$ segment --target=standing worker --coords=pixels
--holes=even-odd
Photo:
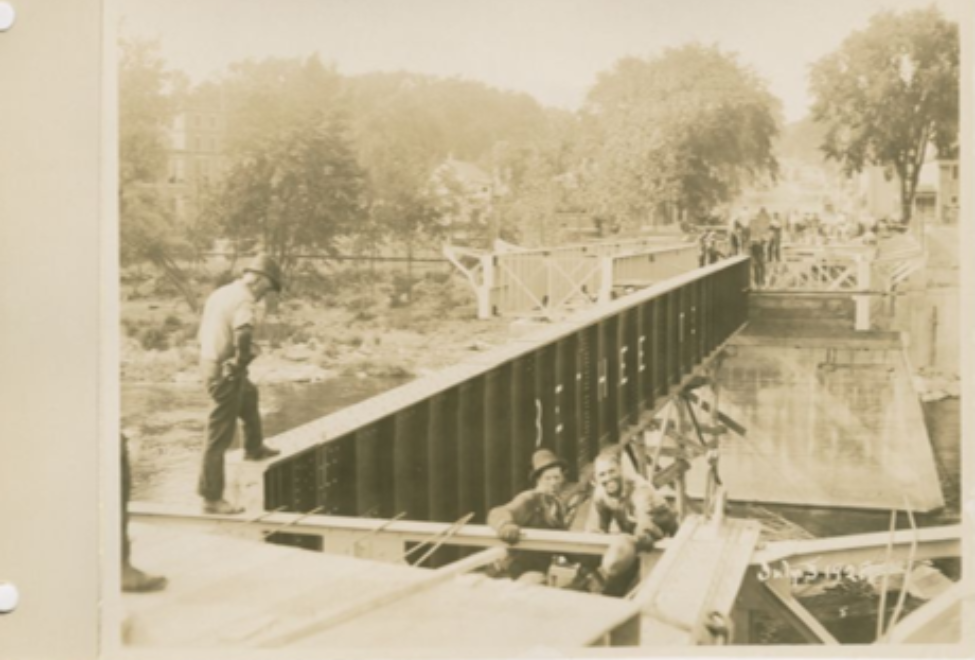
[[[774,213],[769,228],[768,259],[769,262],[781,262],[781,248],[783,228],[778,213]]]
[[[279,265],[270,256],[258,255],[248,266],[240,278],[214,291],[206,302],[199,331],[201,370],[206,389],[214,404],[207,421],[206,439],[197,493],[204,499],[203,509],[205,513],[230,515],[243,512],[243,508],[224,499],[225,474],[224,457],[234,438],[238,417],[243,421],[245,460],[258,461],[278,455],[280,451],[264,444],[257,387],[249,380],[247,369],[259,351],[253,341],[253,332],[256,320],[256,305],[271,290],[281,292],[282,277]]]

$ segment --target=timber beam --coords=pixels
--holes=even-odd
[[[892,545],[892,561],[905,561],[910,553],[913,540],[917,537],[916,560],[961,556],[962,525],[920,528],[916,533],[912,530],[895,531],[893,535],[885,532],[796,541],[771,542],[753,554],[751,565],[769,567],[785,561],[799,569],[805,566],[820,566],[827,561],[830,565],[857,566],[864,562],[883,561],[888,544]]]
[[[299,534],[334,539],[338,537],[351,543],[368,536],[403,543],[419,543],[450,533],[445,545],[488,548],[497,547],[508,547],[490,526],[482,525],[463,525],[451,530],[452,524],[418,521],[377,519],[271,512],[249,519],[245,517],[202,514],[192,507],[165,505],[143,502],[131,502],[129,508],[130,517],[135,521],[154,524],[175,525],[226,534],[263,539],[271,533]],[[603,555],[614,537],[607,534],[524,529],[516,549],[574,554]],[[654,552],[661,552],[669,546],[670,540],[664,539],[655,545]]]

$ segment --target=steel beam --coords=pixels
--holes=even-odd
[[[396,389],[272,439],[285,452],[266,469],[263,505],[266,510],[307,511],[322,504],[333,515],[365,515],[379,507],[385,516],[404,510],[411,520],[448,520],[468,510],[480,516],[526,487],[531,452],[541,447],[557,450],[576,471],[591,460],[603,445],[619,442],[623,434],[661,404],[745,325],[748,259],[738,257],[670,279],[561,324]],[[475,506],[456,509],[452,503],[462,499]]]

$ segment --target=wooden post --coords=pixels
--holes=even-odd
[[[477,301],[477,315],[479,319],[488,319],[492,317],[491,300],[491,292],[494,286],[495,277],[494,260],[494,254],[488,254],[480,257],[482,269],[482,281],[476,289]]]
[[[613,257],[609,256],[600,256],[600,286],[597,300],[598,304],[605,304],[611,301],[612,297],[614,261]]]
[[[856,307],[856,313],[855,330],[860,331],[866,331],[870,330],[871,323],[870,314],[870,296],[864,293],[854,296]],[[865,292],[869,291],[871,284],[871,262],[862,255],[857,255],[857,287],[860,292]]]

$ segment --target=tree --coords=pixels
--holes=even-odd
[[[215,212],[226,237],[239,241],[258,241],[266,252],[276,258],[286,274],[294,268],[301,251],[317,249],[334,254],[338,238],[353,231],[363,214],[363,174],[352,154],[341,115],[313,116],[305,123],[269,129],[246,156],[241,156],[231,167],[216,196]]]
[[[773,141],[778,131],[778,101],[767,92],[764,82],[732,56],[717,49],[694,44],[668,50],[656,59],[623,58],[610,72],[602,73],[588,96],[583,123],[585,139],[582,143],[580,173],[591,213],[612,224],[632,224],[652,217],[662,208],[677,216],[704,216],[716,205],[734,198],[744,184],[777,173],[777,163],[773,154]]]
[[[951,156],[957,148],[959,112],[959,37],[957,24],[946,20],[935,7],[897,14],[885,11],[874,16],[867,27],[848,36],[838,50],[816,63],[811,72],[811,88],[815,98],[813,116],[827,127],[822,147],[827,157],[840,161],[847,174],[861,171],[865,165],[879,165],[892,168],[899,178],[903,220],[910,220],[920,172],[929,144],[933,144],[941,158]]]
[[[546,113],[546,121],[538,127],[530,138],[520,141],[503,141],[496,145],[492,158],[499,189],[503,192],[494,199],[495,211],[503,222],[498,228],[501,237],[527,245],[553,245],[564,241],[567,237],[558,222],[560,211],[569,206],[569,200],[573,161],[572,157],[573,137],[577,128],[575,117],[565,111],[551,110]]]
[[[362,236],[372,238],[371,248],[376,251],[382,242],[404,249],[407,261],[407,296],[411,297],[414,278],[414,259],[418,249],[435,242],[444,235],[440,210],[430,188],[432,172],[445,154],[443,130],[436,105],[430,103],[427,94],[431,82],[422,77],[405,74],[379,74],[355,80],[355,103],[359,110],[356,125],[356,147],[368,177],[369,221]]]
[[[249,61],[233,65],[230,77],[221,83],[228,110],[227,142],[230,165],[209,204],[209,212],[225,237],[240,242],[255,242],[278,260],[286,274],[295,267],[300,252],[315,249],[334,254],[338,238],[353,232],[364,217],[364,176],[352,148],[340,77],[313,56],[303,61],[270,59],[259,63]]]
[[[163,275],[181,294],[191,309],[196,310],[198,306],[196,295],[179,263],[180,259],[192,255],[197,238],[192,230],[179,225],[172,198],[163,184],[167,166],[166,142],[168,128],[178,107],[178,100],[186,87],[185,75],[167,69],[160,55],[158,42],[121,39],[119,46],[119,130],[120,260],[124,264],[148,261],[158,268]]]

